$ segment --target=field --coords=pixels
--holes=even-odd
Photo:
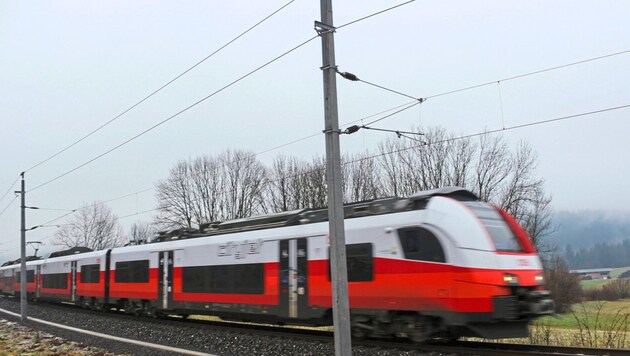
[[[581,285],[583,289],[590,289],[603,288],[601,287],[610,281],[611,280],[598,279],[594,279],[596,280],[586,280],[580,281],[580,285]]]
[[[630,300],[608,302],[596,301],[574,304],[572,312],[562,315],[545,317],[538,320],[529,327],[532,335],[528,340],[522,341],[539,344],[562,345],[608,348],[615,348],[626,349],[630,348]]]
[[[587,289],[601,288],[601,287],[617,277],[624,272],[630,270],[630,266],[624,267],[615,268],[611,271],[610,276],[613,279],[600,279],[586,280],[580,281],[582,288]]]

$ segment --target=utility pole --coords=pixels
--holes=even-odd
[[[25,211],[26,207],[25,202],[25,188],[24,171],[21,174],[21,235],[21,254],[20,283],[21,283],[20,290],[21,323],[27,322],[27,281],[26,258],[26,228]]]
[[[322,39],[322,52],[323,64],[321,68],[323,72],[324,90],[325,133],[326,147],[326,170],[328,189],[328,205],[331,273],[335,352],[335,356],[350,356],[352,351],[351,340],[348,292],[344,218],[344,213],[341,184],[341,165],[336,84],[336,71],[334,44],[334,32],[332,8],[332,0],[321,0],[321,22],[315,22],[315,26]]]

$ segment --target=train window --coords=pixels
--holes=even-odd
[[[82,265],[80,274],[81,272],[80,281],[82,283],[99,283],[100,279],[100,268],[99,264],[94,264],[90,265]]]
[[[373,258],[372,243],[364,243],[362,244],[354,244],[346,245],[347,274],[348,282],[360,282],[371,281],[374,279],[373,272]],[[330,260],[329,258],[328,271],[328,279],[331,280],[331,273]],[[330,249],[329,251],[329,257],[330,255]]]
[[[149,260],[139,260],[137,261],[133,261],[117,262],[115,265],[115,283],[145,283],[149,282]]]
[[[68,289],[68,273],[56,273],[54,274],[43,274],[43,282],[42,284],[43,288],[58,289]]]
[[[486,204],[478,202],[465,202],[464,204],[470,208],[474,212],[484,225],[493,241],[496,249],[498,251],[519,252],[523,250],[514,233],[513,232],[496,209]]]
[[[264,294],[264,264],[240,264],[234,265],[200,266],[183,268],[183,292],[188,293],[207,293],[230,294]]]
[[[27,273],[27,283],[33,283],[34,281],[34,270],[28,270]],[[17,283],[21,283],[21,272],[17,271],[19,272],[16,272],[16,281]]]
[[[430,231],[421,227],[414,227],[412,228],[407,228],[399,229],[398,232],[399,239],[406,259],[424,261],[445,263],[446,261],[444,251],[437,237]]]

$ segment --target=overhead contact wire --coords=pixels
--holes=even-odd
[[[13,188],[18,180],[19,180],[21,176],[19,174],[4,194],[0,198],[0,202],[2,201]]]
[[[216,50],[163,85],[121,113],[89,133],[60,151],[31,167],[25,171],[29,171],[47,162],[81,142],[118,119],[162,90],[213,56],[228,46],[233,43],[258,26],[282,10],[295,1],[296,0],[292,0],[287,3],[264,18]]]
[[[619,55],[630,53],[630,50],[625,50],[623,51],[617,52],[604,55],[583,60],[566,64],[548,68],[536,71],[514,76],[488,82],[458,89],[441,93],[426,97],[428,99],[447,95],[477,88],[497,83],[498,82],[513,80],[546,72],[564,68],[585,63],[602,59]]]
[[[167,122],[187,111],[228,88],[276,61],[305,45],[318,37],[317,34],[309,39],[296,46],[271,60],[251,71],[228,84],[176,113],[127,140],[105,152],[64,173],[33,188],[29,192],[39,188],[55,181],[85,166],[90,163],[95,161],[149,132]]]

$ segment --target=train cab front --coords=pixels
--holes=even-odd
[[[449,197],[434,197],[427,205],[427,222],[440,228],[451,241],[450,262],[453,266],[453,278],[450,308],[451,314],[444,319],[449,326],[455,326],[455,334],[463,336],[476,336],[486,338],[502,338],[525,337],[529,335],[528,325],[534,318],[554,313],[554,304],[549,291],[545,290],[542,264],[528,235],[514,218],[501,209],[487,203],[471,199],[453,199]]]
[[[550,291],[545,290],[544,275],[542,264],[528,235],[515,219],[501,209],[485,203],[477,202],[467,202],[463,204],[472,211],[486,232],[494,251],[488,251],[488,258],[493,260],[496,267],[489,274],[486,282],[495,286],[495,295],[491,294],[492,304],[492,313],[489,321],[481,323],[471,323],[471,327],[478,335],[489,338],[510,337],[524,337],[529,335],[527,326],[534,318],[554,313],[554,305]]]

